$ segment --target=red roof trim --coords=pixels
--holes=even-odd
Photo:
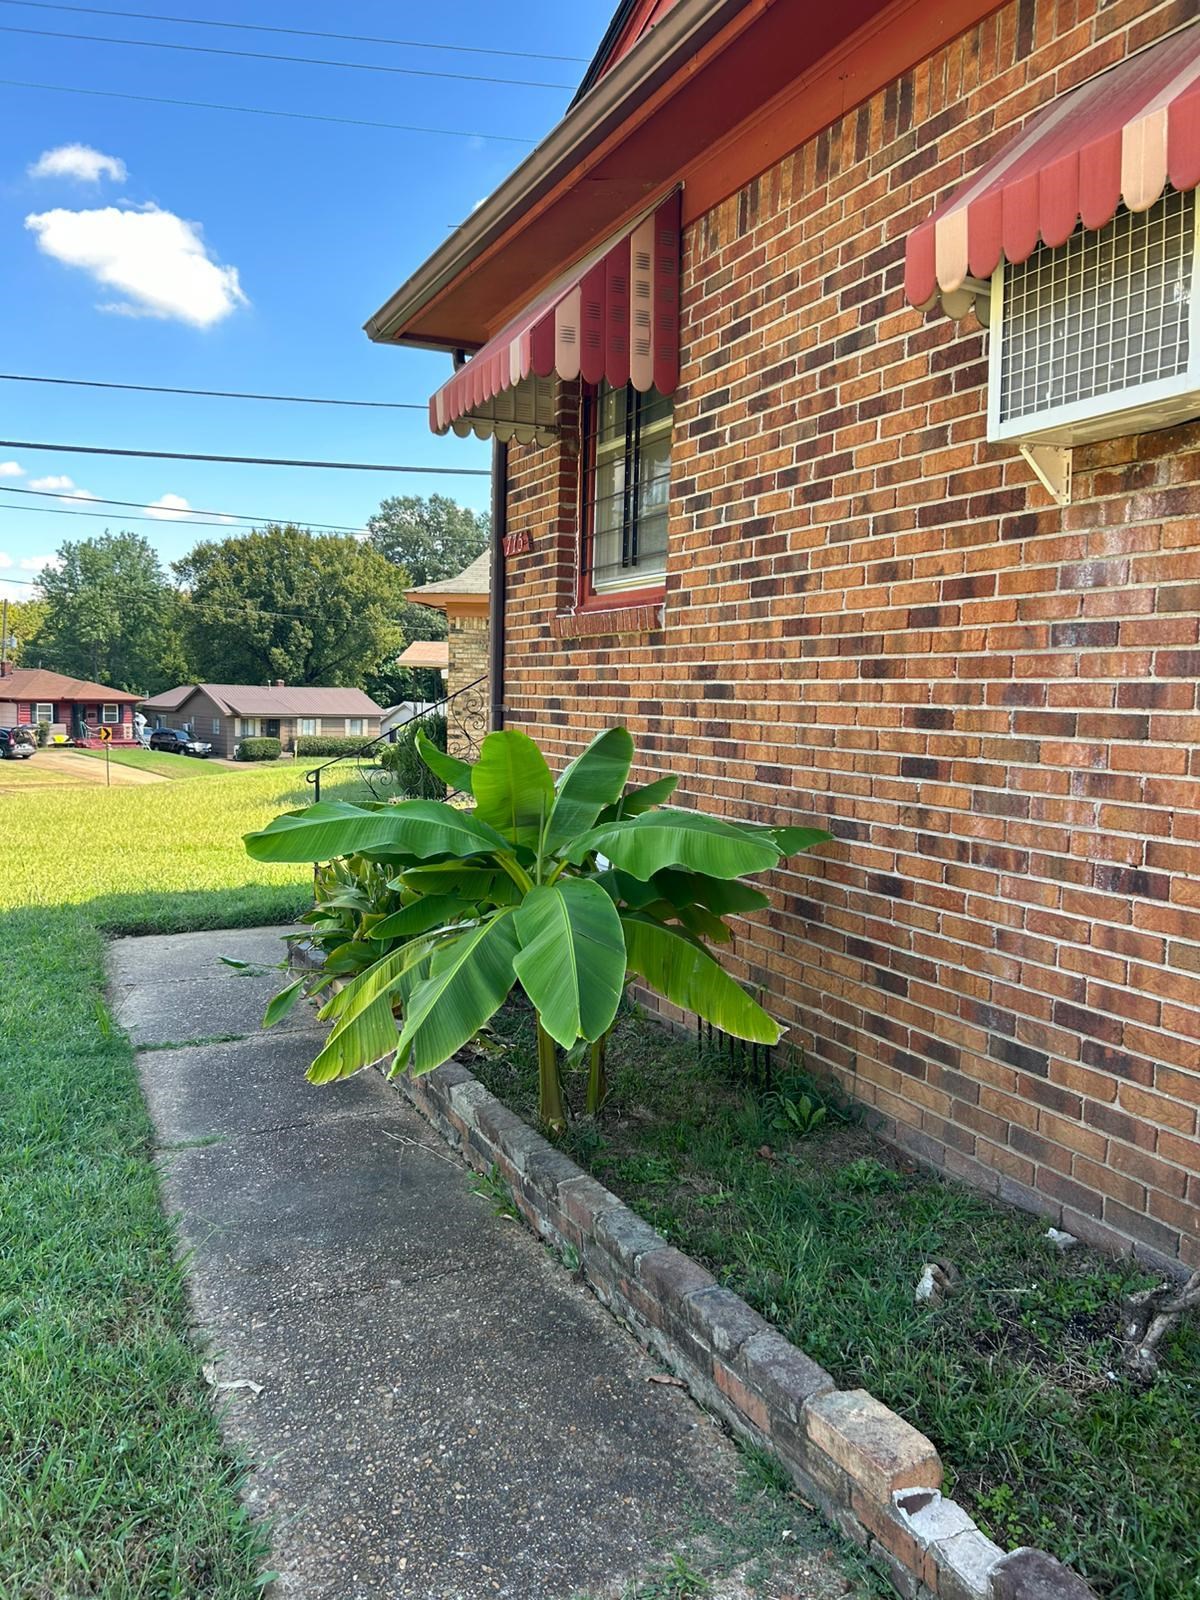
[[[987,280],[1003,260],[1018,263],[1028,258],[1039,244],[1062,245],[1080,222],[1089,230],[1103,228],[1123,203],[1132,211],[1145,211],[1161,196],[1168,182],[1182,192],[1200,186],[1200,24],[1194,24],[1071,91],[1044,109],[1010,145],[948,199],[908,239],[904,290],[911,304],[926,309],[939,297],[970,289],[967,279]]]

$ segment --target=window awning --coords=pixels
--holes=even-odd
[[[1159,199],[1168,183],[1181,192],[1200,186],[1200,24],[1194,24],[1062,96],[1038,114],[1021,135],[938,208],[908,238],[905,277],[906,299],[919,309],[929,309],[940,296],[945,310],[955,317],[964,315],[1003,259],[1014,264],[1026,260],[1040,244],[1063,245],[1079,224],[1096,231],[1113,220],[1122,201],[1131,212],[1145,211]]]
[[[473,355],[430,399],[430,422],[433,432],[543,442],[556,434],[554,377],[596,383],[603,379],[618,387],[630,382],[642,393],[653,387],[669,395],[677,385],[679,360],[680,195],[677,189],[641,220],[565,274]]]

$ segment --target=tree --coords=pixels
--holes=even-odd
[[[33,652],[41,666],[132,692],[155,692],[186,676],[186,665],[178,644],[178,599],[151,545],[139,533],[108,533],[83,541],[67,541],[59,548],[57,565],[45,568],[39,580],[46,613],[33,642]]]
[[[367,521],[368,541],[385,557],[408,574],[409,588],[453,577],[469,565],[487,546],[491,527],[490,514],[474,512],[439,494],[428,497],[408,496],[388,497]]]
[[[369,540],[375,549],[408,575],[410,588],[452,577],[467,567],[488,545],[491,527],[490,514],[474,512],[442,495],[426,497],[398,496],[387,498],[367,523]],[[397,667],[393,661],[383,663],[366,687],[381,704],[394,704],[405,699],[438,699],[445,691],[437,672]],[[404,601],[398,616],[404,646],[418,640],[439,640],[447,638],[446,616],[436,609]]]
[[[400,903],[382,916],[371,899],[336,873],[329,907],[362,911],[361,925],[349,940],[335,918],[338,944],[328,971],[297,979],[272,1001],[265,1021],[276,1022],[302,994],[328,988],[334,977],[355,974],[322,1008],[335,1024],[308,1072],[312,1082],[329,1082],[390,1056],[393,1070],[432,1071],[473,1038],[519,984],[536,1012],[541,1119],[555,1131],[566,1125],[556,1049],[590,1056],[587,1109],[596,1113],[604,1100],[604,1046],[627,982],[638,976],[673,1004],[740,1038],[774,1045],[782,1029],[709,953],[705,941],[730,942],[727,916],[765,908],[769,898],[742,879],[831,837],[824,830],[746,825],[662,805],[678,781],[671,776],[626,793],[634,746],[625,727],[602,732],[555,782],[537,744],[517,729],[489,733],[474,765],[448,755],[418,733],[417,746],[433,773],[475,801],[470,809],[432,800],[412,800],[371,810],[342,803],[320,804],[284,815],[244,839],[250,856],[264,862],[321,862],[344,856],[384,872]],[[319,903],[309,920],[320,940],[326,908]]]
[[[7,608],[7,659],[14,664],[20,664],[24,658],[28,664],[30,645],[36,638],[48,615],[48,606],[43,598],[25,600],[9,600]]]
[[[408,575],[383,557],[373,546],[350,535],[317,535],[298,527],[273,525],[218,542],[203,541],[172,568],[183,586],[182,618],[184,637],[199,677],[216,681],[256,683],[280,678],[293,685],[363,685],[382,660],[394,655],[403,640],[397,620]]]

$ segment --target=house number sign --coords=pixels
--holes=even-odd
[[[531,534],[527,531],[522,531],[504,536],[502,542],[503,552],[506,558],[529,551],[532,546]]]

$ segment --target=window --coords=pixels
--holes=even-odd
[[[55,707],[53,703],[37,703],[34,707],[34,713],[33,722],[38,723],[53,723],[55,719],[54,714]]]
[[[583,550],[583,595],[658,586],[666,569],[671,440],[673,412],[672,401],[652,389],[643,395],[629,385],[616,390],[604,382],[586,398],[584,423],[587,467],[582,508]]]
[[[221,730],[221,722],[219,717],[214,716],[211,720],[212,725],[211,730],[213,735],[219,735]]]
[[[260,718],[238,718],[236,725],[236,732],[239,737],[258,737],[260,730]]]
[[[362,735],[365,731],[363,718],[347,718],[345,721],[345,730],[347,735]]]
[[[102,707],[102,723],[107,724],[116,724],[120,722],[120,707],[116,704],[105,703]]]
[[[1061,247],[1040,246],[1020,265],[1002,265],[993,278],[989,413],[989,437],[1073,444],[1164,426],[1200,412],[1200,358],[1194,324],[1200,292],[1196,195],[1167,190],[1159,201],[1141,214],[1120,207],[1110,224],[1092,231],[1079,227]]]
[[[301,736],[312,736],[317,735],[320,731],[320,719],[314,718],[300,718],[298,724],[298,731]]]

